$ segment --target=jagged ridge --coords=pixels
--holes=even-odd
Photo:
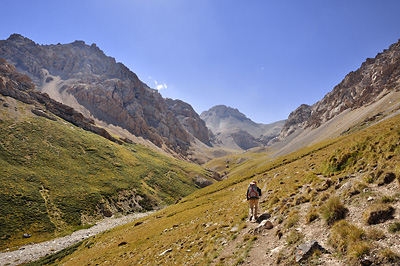
[[[368,58],[361,66],[358,70],[349,73],[340,84],[339,84],[320,101],[311,106],[303,105],[290,114],[288,120],[283,128],[279,138],[283,139],[290,135],[297,129],[316,128],[348,109],[355,109],[372,103],[378,100],[391,91],[398,91],[400,87],[400,40],[392,45],[374,58]]]
[[[21,71],[29,75],[37,86],[39,90],[55,76],[59,76],[63,82],[59,92],[71,94],[78,100],[79,104],[85,107],[93,117],[121,127],[127,129],[135,135],[144,137],[160,147],[166,146],[167,148],[184,155],[189,148],[192,137],[171,111],[166,102],[159,93],[140,81],[136,75],[121,63],[116,63],[115,59],[107,56],[94,44],[90,46],[81,41],[76,41],[70,44],[44,45],[39,45],[29,39],[17,34],[13,34],[6,40],[0,41],[0,56],[12,63]],[[207,132],[196,135],[202,136],[202,141],[207,142]],[[191,119],[198,119],[193,115]]]

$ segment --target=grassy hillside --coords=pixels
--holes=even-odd
[[[323,265],[329,262],[333,265],[356,265],[367,256],[377,264],[394,265],[400,261],[398,244],[392,245],[397,242],[398,223],[389,217],[374,224],[368,222],[374,209],[394,209],[394,218],[398,218],[399,198],[400,122],[400,115],[360,131],[304,149],[284,157],[272,159],[266,154],[242,154],[248,160],[240,160],[240,154],[234,158],[235,164],[231,163],[227,172],[229,178],[193,193],[181,201],[137,222],[119,227],[84,241],[78,246],[73,254],[60,253],[48,261],[52,263],[59,262],[65,265],[238,265],[244,262],[250,265],[294,265],[296,246],[306,241],[316,239],[329,253],[316,252],[305,263],[309,265]],[[252,233],[256,224],[247,222],[247,206],[245,198],[246,187],[251,179],[256,179],[263,190],[263,196],[260,202],[261,210],[270,214],[274,228],[259,235]],[[215,166],[220,164],[225,172],[227,160],[232,162],[232,156],[209,164]],[[394,176],[395,180],[385,180],[387,176]]]
[[[99,218],[119,212],[146,211],[158,206],[168,205],[198,189],[195,180],[196,175],[209,179],[209,173],[199,166],[180,161],[153,151],[143,146],[132,144],[118,145],[99,136],[83,130],[61,120],[53,121],[32,115],[30,111],[31,107],[8,98],[10,107],[0,106],[0,181],[1,185],[0,196],[0,249],[24,243],[37,241],[76,229]],[[21,239],[24,233],[31,233],[33,238]]]

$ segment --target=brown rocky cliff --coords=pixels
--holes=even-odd
[[[43,69],[47,70],[50,75],[60,77],[66,83],[60,90],[72,95],[96,118],[121,127],[128,130],[137,136],[141,136],[151,141],[158,146],[164,146],[184,155],[190,146],[191,136],[185,129],[189,125],[182,125],[180,121],[169,108],[166,102],[159,93],[140,81],[136,75],[121,63],[116,63],[115,59],[107,56],[94,44],[90,46],[81,41],[76,41],[70,44],[44,45],[39,45],[21,35],[13,34],[6,40],[0,41],[0,56],[15,64],[18,70],[22,71],[30,76],[39,90],[46,81],[46,74]],[[208,143],[207,136],[198,134],[203,142]]]
[[[38,115],[44,116],[51,119],[55,119],[55,118],[45,113],[49,112],[77,126],[100,135],[114,142],[121,143],[121,142],[113,137],[105,130],[94,125],[93,120],[85,118],[82,114],[76,111],[72,108],[56,101],[50,98],[47,94],[37,91],[34,85],[29,77],[16,71],[15,67],[4,59],[0,58],[0,94],[11,97],[25,103],[34,105],[37,107],[31,111]]]
[[[304,104],[303,104],[295,110],[296,111],[291,112],[279,136],[280,140],[285,138],[290,135],[298,129],[303,128],[305,124],[310,117],[312,109],[312,107],[308,105]]]
[[[177,118],[187,131],[193,135],[196,138],[211,147],[210,139],[212,134],[207,127],[204,121],[200,117],[194,110],[191,105],[180,100],[175,100],[167,98],[166,101],[168,107]]]
[[[297,129],[304,128],[316,128],[344,111],[348,109],[355,109],[373,103],[391,91],[400,89],[400,41],[390,46],[390,48],[380,53],[374,58],[368,58],[361,66],[358,70],[349,73],[340,84],[339,84],[320,101],[308,108],[304,105],[300,106],[297,110],[291,113],[286,124],[280,134],[280,139],[287,137]]]

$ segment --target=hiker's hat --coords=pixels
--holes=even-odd
[[[256,180],[255,182],[254,180],[249,183],[252,185],[256,184]]]

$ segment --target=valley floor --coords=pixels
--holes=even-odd
[[[0,253],[0,265],[6,265],[10,266],[17,265],[40,259],[40,258],[57,252],[92,236],[100,233],[120,225],[122,225],[146,216],[154,212],[155,211],[143,213],[136,213],[125,216],[114,218],[107,218],[99,222],[94,226],[90,228],[77,231],[67,236],[44,242],[31,244],[20,247],[18,250]]]

